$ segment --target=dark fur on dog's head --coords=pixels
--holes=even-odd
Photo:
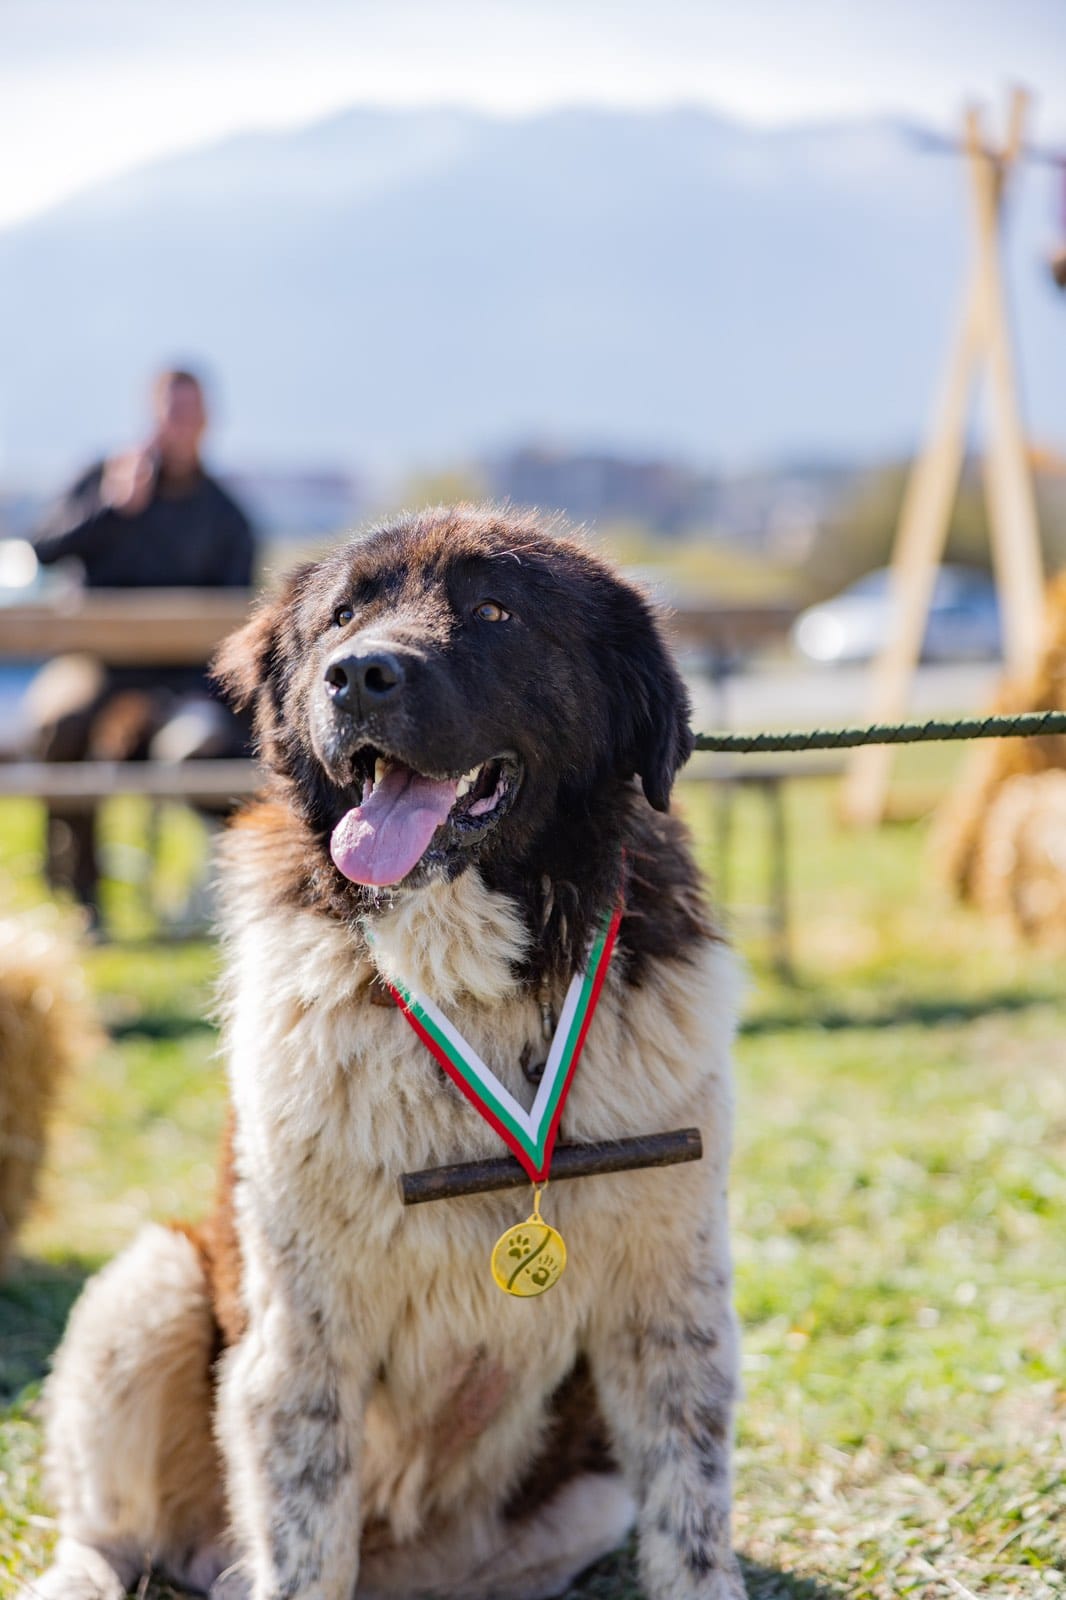
[[[487,882],[516,895],[529,907],[531,924],[555,922],[555,948],[579,942],[617,885],[623,846],[638,851],[650,818],[631,781],[638,774],[648,803],[666,812],[675,774],[692,750],[688,698],[647,601],[579,543],[556,534],[531,515],[462,508],[421,513],[377,529],[316,564],[300,568],[221,649],[214,674],[238,707],[253,706],[259,749],[282,795],[314,839],[320,858],[310,878],[338,915],[360,915],[381,901],[383,890],[348,881],[329,858],[333,832],[391,768],[441,785],[474,772],[472,795],[458,801],[415,866],[387,894],[459,872],[475,860]]]

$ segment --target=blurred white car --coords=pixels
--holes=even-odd
[[[36,671],[35,664],[0,659],[0,757],[9,758],[20,749],[28,731],[24,706],[25,692]],[[32,545],[23,539],[0,537],[0,608],[40,599],[43,586],[41,572]]]
[[[864,575],[834,598],[805,610],[794,622],[790,637],[795,648],[811,662],[830,664],[867,662],[880,652],[891,632],[892,607],[889,595],[889,569],[881,568]],[[994,585],[982,570],[945,564],[938,569],[922,650],[922,660],[939,661],[987,659],[1000,657],[1002,638],[998,599]]]

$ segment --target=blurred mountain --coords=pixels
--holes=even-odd
[[[297,131],[253,133],[144,168],[0,234],[0,471],[54,472],[138,435],[146,373],[160,360],[206,362],[221,392],[214,455],[246,466],[356,464],[371,470],[487,452],[522,438],[679,455],[710,466],[802,456],[866,456],[907,451],[924,429],[967,264],[969,215],[959,162],[920,151],[902,126],[880,122],[762,131],[682,109],[658,113],[576,110],[511,121],[458,111],[353,111]],[[1050,192],[1029,172],[1013,207],[1009,273],[1023,356],[1023,394],[1035,436],[1063,437],[1066,304],[1051,288],[1042,257],[1054,231]]]

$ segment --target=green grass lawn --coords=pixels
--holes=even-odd
[[[1066,1296],[1066,1007],[1062,961],[1012,948],[999,930],[950,905],[935,886],[920,822],[858,837],[836,830],[829,785],[811,782],[790,793],[797,984],[785,987],[768,973],[761,931],[743,907],[759,898],[764,824],[757,796],[741,801],[736,842],[736,933],[752,960],[752,979],[738,1055],[739,1109],[733,1212],[745,1383],[736,1465],[736,1535],[754,1595],[819,1600],[834,1596],[1066,1595]],[[49,1356],[83,1275],[130,1238],[142,1219],[200,1212],[208,1200],[223,1096],[208,1013],[216,953],[204,944],[165,949],[143,945],[91,949],[86,962],[111,1039],[101,1056],[67,1086],[40,1203],[22,1239],[23,1257],[0,1293],[0,1594],[43,1564],[55,1532],[38,1477],[37,1398]],[[0,880],[8,905],[40,899],[34,807],[0,806]],[[636,1600],[630,1555],[622,1554],[581,1583],[580,1600]],[[176,886],[196,832],[190,820],[173,817],[165,832],[164,874]],[[142,815],[128,804],[110,812],[115,862],[129,866]],[[953,754],[924,752],[903,769],[916,783],[942,782]],[[712,832],[705,790],[681,795],[708,857]],[[115,919],[130,933],[143,925],[130,888],[111,885]]]

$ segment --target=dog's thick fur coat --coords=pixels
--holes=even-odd
[[[202,1229],[150,1229],[92,1283],[76,1308],[49,1387],[48,1465],[62,1520],[56,1564],[31,1591],[50,1600],[116,1600],[150,1561],[180,1584],[263,1600],[340,1600],[381,1595],[530,1600],[557,1594],[638,1522],[641,1570],[649,1600],[725,1600],[743,1593],[729,1530],[730,1455],[736,1362],[726,1210],[736,978],[732,956],[709,923],[683,832],[664,812],[673,776],[691,748],[686,697],[645,602],[582,547],[512,514],[464,511],[409,518],[300,573],[226,648],[218,670],[238,701],[253,701],[273,792],[233,829],[224,857],[225,1037],[233,1110],[218,1210]],[[626,901],[618,944],[562,1121],[562,1138],[584,1141],[698,1124],[706,1156],[695,1165],[552,1186],[544,1206],[569,1245],[568,1272],[542,1300],[503,1296],[487,1270],[494,1238],[523,1214],[514,1191],[403,1209],[396,1184],[402,1171],[502,1153],[498,1138],[447,1080],[389,999],[381,981],[400,979],[430,995],[523,1104],[544,1048],[543,1009],[557,1010],[589,936],[622,886]],[[330,835],[371,784],[380,754],[437,780],[484,762],[495,799],[441,826],[422,862],[393,889],[365,889],[330,861]],[[386,706],[342,708],[324,687],[371,658],[404,668]]]

